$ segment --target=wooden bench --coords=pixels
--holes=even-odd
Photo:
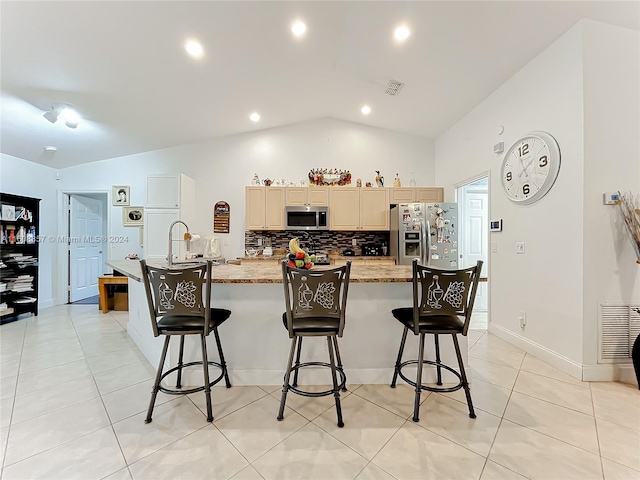
[[[122,276],[105,275],[100,277],[99,275],[98,280],[99,300],[100,308],[104,314],[108,313],[109,309],[108,294],[108,285],[128,285],[128,277]]]

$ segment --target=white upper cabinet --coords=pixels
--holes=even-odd
[[[145,208],[180,208],[185,206],[184,203],[189,200],[191,196],[195,196],[195,180],[182,174],[175,174],[171,175],[153,175],[147,177]]]

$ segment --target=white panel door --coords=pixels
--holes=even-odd
[[[462,218],[462,227],[461,232],[462,236],[461,249],[462,256],[460,264],[465,268],[475,265],[479,259],[484,262],[481,277],[488,277],[488,264],[487,260],[488,254],[488,195],[486,189],[479,189],[472,184],[464,187]],[[486,311],[488,303],[487,294],[487,285],[483,282],[479,286],[474,307],[474,311]]]
[[[69,282],[70,286],[69,301],[73,302],[98,295],[98,277],[102,274],[104,238],[103,232],[102,201],[75,195],[70,195],[70,202],[69,231],[70,235],[69,250]]]

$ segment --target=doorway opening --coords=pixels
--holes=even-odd
[[[460,222],[459,229],[461,234],[459,240],[460,260],[459,264],[463,268],[475,265],[478,260],[483,261],[483,265],[480,282],[474,306],[474,311],[470,328],[476,330],[487,330],[489,319],[488,303],[489,287],[488,283],[489,275],[489,257],[488,253],[489,237],[489,177],[487,173],[467,181],[456,186],[456,197],[459,207]]]
[[[88,192],[86,193],[72,193],[66,194],[67,230],[66,228],[67,243],[66,256],[67,290],[66,303],[97,303],[98,295],[98,278],[105,270],[105,262],[107,258],[107,192]]]

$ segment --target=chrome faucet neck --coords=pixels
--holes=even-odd
[[[183,225],[186,229],[186,232],[190,234],[188,225],[184,222],[180,220],[175,220],[177,221],[172,222],[169,228],[169,237],[168,260],[168,265],[170,266],[174,264],[173,259],[172,242],[173,244],[172,231],[174,226],[179,223]],[[187,240],[188,243],[191,240]]]

